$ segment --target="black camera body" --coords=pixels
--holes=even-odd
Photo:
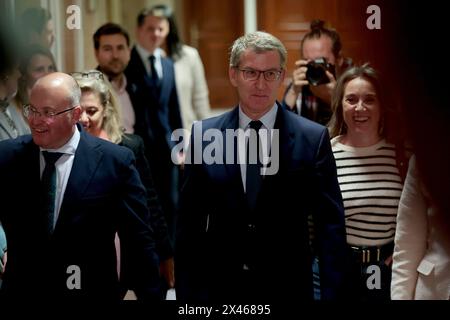
[[[330,71],[335,77],[335,66],[327,62],[326,58],[319,58],[309,62],[306,66],[307,67],[306,78],[311,85],[315,86],[328,83],[330,82],[327,76],[325,71]]]

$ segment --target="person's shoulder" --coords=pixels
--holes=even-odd
[[[0,141],[0,166],[12,162],[16,161],[18,156],[27,151],[28,147],[32,145],[32,139],[31,135],[18,136],[20,137],[13,139],[8,139]]]
[[[91,148],[94,148],[101,151],[105,156],[111,159],[124,159],[130,156],[133,153],[129,149],[125,147],[97,137],[95,137],[87,133],[82,133],[81,138],[85,140]]]
[[[199,55],[198,50],[196,48],[183,44],[181,49],[183,54],[189,57],[198,57]]]
[[[135,134],[125,133],[122,138],[122,140],[120,144],[118,145],[121,145],[125,147],[127,147],[134,150],[144,145],[143,139],[138,135]]]
[[[136,46],[133,46],[130,52],[130,60],[126,68],[125,67],[124,73],[129,75],[133,73],[131,72],[136,72],[136,69],[139,69],[139,67],[142,63],[141,57],[140,57],[138,52],[136,48]]]
[[[229,111],[227,111],[222,114],[212,117],[204,119],[200,121],[196,121],[193,126],[194,126],[193,130],[197,126],[201,126],[202,131],[204,131],[210,129],[221,129],[225,127],[227,123],[228,122],[232,120],[232,118],[236,116],[236,109],[234,108]]]
[[[138,53],[136,45],[135,45],[131,48],[130,53],[130,59],[134,59],[139,58],[139,53]]]
[[[4,155],[7,152],[9,152],[22,149],[24,146],[32,142],[32,138],[30,134],[26,135],[23,135],[18,137],[14,139],[7,139],[0,141],[0,154]]]
[[[326,131],[326,127],[318,123],[296,114],[295,113],[285,109],[281,110],[285,115],[285,119],[297,130],[301,130],[302,132],[313,133],[322,133],[325,129]]]

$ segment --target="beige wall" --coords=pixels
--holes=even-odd
[[[182,8],[182,0],[78,0],[18,0],[14,2],[16,15],[20,15],[27,7],[44,5],[50,9],[53,17],[59,16],[61,24],[60,28],[61,32],[57,34],[57,41],[59,41],[60,49],[52,48],[57,60],[62,62],[58,65],[60,70],[65,72],[80,71],[76,69],[88,69],[95,68],[97,64],[95,59],[92,36],[98,27],[107,22],[113,22],[121,24],[130,34],[131,42],[133,44],[135,40],[136,19],[139,12],[144,7],[162,3],[172,6],[176,12],[177,19],[181,19],[182,13],[179,8]],[[69,15],[66,12],[67,7],[74,4],[80,6],[82,19],[81,30],[69,30],[65,25],[66,20]],[[182,26],[181,21],[178,24]]]

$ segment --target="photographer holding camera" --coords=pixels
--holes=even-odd
[[[310,30],[302,39],[300,48],[302,59],[295,62],[296,68],[293,73],[292,82],[286,90],[283,101],[284,106],[300,115],[323,125],[327,124],[332,115],[331,106],[331,95],[336,83],[336,79],[339,74],[351,65],[351,59],[344,59],[341,55],[342,46],[339,34],[333,29],[324,27],[325,22],[321,20],[315,20],[311,22]]]

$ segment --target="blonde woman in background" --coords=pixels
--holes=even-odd
[[[173,249],[168,234],[167,225],[154,187],[149,165],[144,154],[144,145],[142,140],[138,135],[124,133],[124,129],[121,125],[120,110],[112,88],[106,77],[99,70],[89,70],[91,71],[73,73],[72,75],[77,81],[82,91],[81,104],[83,111],[80,121],[86,131],[93,135],[131,149],[135,155],[136,161],[136,166],[143,184],[146,188],[148,200],[148,206],[152,220],[150,224],[155,234],[156,244],[156,250],[160,259],[160,272],[169,287],[174,287],[174,276]],[[123,267],[121,267],[121,277],[126,276],[126,252],[121,252],[120,254]]]

